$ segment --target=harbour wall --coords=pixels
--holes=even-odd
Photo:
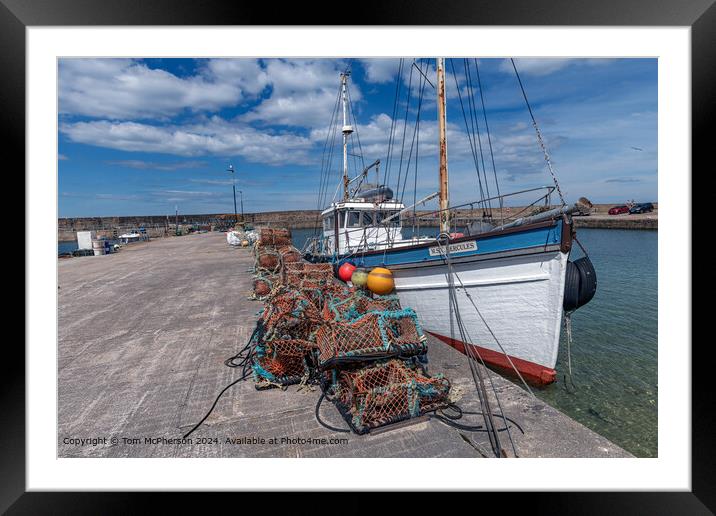
[[[139,227],[144,227],[151,238],[175,234],[175,216],[157,215],[141,216],[90,217],[80,218],[58,218],[58,241],[72,241],[76,239],[76,231],[96,231],[99,236],[113,237],[122,232],[134,230]],[[612,216],[607,214],[608,209],[614,205],[595,205],[590,215],[574,217],[575,228],[628,229],[645,229],[654,230],[658,228],[658,206],[655,202],[655,212],[641,215],[631,215],[627,214]],[[260,227],[288,227],[297,229],[314,228],[320,213],[316,210],[275,211],[274,212],[244,213],[243,220],[247,223]],[[223,228],[233,225],[234,214],[182,214],[177,217],[180,228],[196,225],[203,226],[208,229]],[[439,220],[434,212],[418,210],[417,215],[422,218],[421,225],[428,226],[432,224],[437,225]],[[479,210],[457,210],[458,223],[465,223],[480,216]],[[516,207],[505,208],[505,218],[519,213],[524,208]],[[493,209],[493,218],[500,219],[502,215],[499,209]]]

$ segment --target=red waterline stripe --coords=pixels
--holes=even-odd
[[[484,361],[486,364],[508,370],[514,374],[514,370],[507,358],[503,353],[472,344],[467,344],[461,341],[425,330],[427,332],[464,354],[466,354],[466,346],[470,346]],[[556,370],[522,359],[510,355],[510,358],[515,367],[526,380],[537,384],[546,385],[554,382],[556,378]]]

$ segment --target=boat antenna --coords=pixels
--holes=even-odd
[[[446,123],[445,67],[444,58],[437,58],[437,94],[438,114],[439,136],[439,199],[440,221],[440,233],[449,234],[450,230],[449,200],[448,185],[447,150]]]
[[[343,140],[343,178],[344,200],[347,200],[349,196],[348,186],[349,182],[348,175],[348,156],[347,149],[348,137],[352,134],[354,130],[350,123],[348,116],[347,80],[351,73],[348,69],[341,73],[341,91],[343,111],[343,124],[342,128]]]

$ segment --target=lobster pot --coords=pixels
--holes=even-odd
[[[302,277],[303,268],[305,264],[302,262],[288,262],[290,263],[285,263],[282,271],[283,275],[283,281],[284,285],[294,288],[299,287]]]
[[[252,367],[256,389],[260,390],[277,386],[285,386],[300,383],[309,371],[306,361],[306,356],[310,350],[310,343],[300,340],[279,339],[256,345],[256,356],[252,363]]]
[[[256,270],[263,270],[275,273],[279,271],[281,264],[280,254],[272,248],[258,248],[256,258],[255,266]]]
[[[263,228],[259,230],[259,236],[258,240],[259,246],[269,247],[284,246],[291,245],[291,232],[287,229],[279,229]]]
[[[332,283],[334,279],[333,270],[333,266],[329,263],[304,263],[304,279],[315,282],[320,285]]]
[[[316,307],[311,299],[301,291],[289,290],[273,297],[263,313],[261,319],[267,338],[286,338],[306,340],[311,340],[317,327],[321,323],[320,312]]]
[[[388,295],[371,297],[359,291],[358,291],[355,298],[354,311],[357,313],[365,313],[373,311],[397,311],[401,309],[400,301],[397,295]]]
[[[331,295],[325,304],[324,311],[324,318],[327,320],[354,320],[369,312],[376,312],[397,311],[401,310],[399,299],[397,295],[392,295],[371,297],[360,290],[352,290],[346,289],[346,292],[341,292]]]
[[[421,355],[427,352],[426,339],[417,321],[417,315],[410,309],[394,312],[371,312],[351,321],[340,321],[326,322],[317,330],[315,338],[318,351],[318,365],[323,369],[337,367],[343,363],[361,361],[368,355],[376,359],[397,356],[405,357]]]
[[[261,299],[268,295],[272,291],[273,287],[273,282],[271,278],[267,275],[262,275],[255,277],[253,285],[253,290],[255,297]]]
[[[301,261],[301,256],[300,252],[295,247],[291,246],[283,246],[278,248],[278,251],[281,257],[281,260],[284,266],[289,263],[295,263]]]
[[[440,374],[431,378],[411,369],[400,360],[395,359],[377,363],[369,367],[353,371],[342,371],[338,376],[334,389],[334,403],[353,431],[359,434],[367,433],[372,429],[415,417],[447,406],[450,387],[449,381]]]

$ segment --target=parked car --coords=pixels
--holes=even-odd
[[[654,208],[652,203],[648,202],[649,203],[642,203],[634,205],[629,211],[630,214],[636,214],[652,212]]]
[[[622,214],[629,213],[629,208],[625,205],[618,205],[620,206],[615,206],[610,209],[609,208],[608,214],[611,215],[617,215]]]

